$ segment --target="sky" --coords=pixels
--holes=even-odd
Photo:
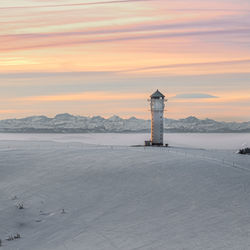
[[[0,0],[0,119],[17,118],[35,115],[45,115],[51,117],[59,113],[70,113],[74,115],[92,116],[99,115],[106,117],[117,115],[125,118],[133,116],[150,119],[148,98],[157,88],[167,97],[165,116],[171,118],[184,118],[190,116],[195,116],[203,119],[208,118],[225,121],[250,121],[250,0],[109,0]]]

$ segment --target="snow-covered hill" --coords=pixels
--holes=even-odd
[[[21,119],[9,119],[0,121],[0,132],[23,132],[30,133],[34,132],[41,133],[76,133],[99,132],[142,132],[148,132],[150,129],[150,120],[138,119],[134,117],[127,119],[123,119],[117,116],[113,116],[107,119],[99,116],[90,117],[76,116],[68,114],[59,114],[53,118],[49,118],[45,116],[34,116]],[[181,120],[165,119],[165,130],[168,132],[217,132],[250,132],[250,122],[239,123],[231,122],[233,123],[219,122],[209,119],[201,120],[194,117],[189,117]]]
[[[250,217],[249,213],[250,201],[250,157],[237,155],[231,150],[203,150],[188,148],[142,148],[138,147],[89,145],[77,142],[62,142],[49,141],[49,135],[43,140],[25,140],[13,141],[13,138],[0,141],[0,237],[4,250],[104,250],[161,249],[176,250],[199,250],[203,249],[240,250],[250,249]],[[11,235],[20,234],[21,238],[10,241],[5,240]],[[23,204],[24,209],[17,209],[17,204]]]

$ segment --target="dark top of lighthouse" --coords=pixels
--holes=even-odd
[[[164,100],[165,96],[157,89],[157,91],[153,93],[150,97],[152,98],[150,99],[158,99],[163,98]]]

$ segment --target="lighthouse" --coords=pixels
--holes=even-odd
[[[165,97],[157,88],[157,91],[150,96],[150,100],[151,114],[151,143],[154,147],[154,145],[161,146],[163,145],[164,127],[164,115],[165,101]]]

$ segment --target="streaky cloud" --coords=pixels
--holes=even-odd
[[[160,65],[147,67],[136,68],[128,70],[120,71],[121,73],[124,72],[131,72],[144,71],[158,69],[176,68],[185,67],[202,66],[225,65],[243,64],[247,63],[246,64],[250,63],[250,59],[247,59],[243,60],[239,60],[221,61],[208,62],[192,63],[173,64],[164,65]]]
[[[171,98],[184,99],[203,99],[218,98],[218,97],[213,95],[201,93],[188,93],[184,94],[178,94],[175,96]]]
[[[179,28],[195,28],[216,27],[219,25],[223,25],[227,27],[231,27],[236,24],[239,25],[243,25],[247,28],[250,24],[250,22],[245,21],[245,23],[237,22],[235,20],[231,21],[226,19],[217,19],[213,20],[201,20],[189,22],[181,22],[169,24],[170,23],[152,24],[146,24],[134,25],[131,27],[126,27],[122,26],[118,28],[107,28],[88,30],[70,31],[64,32],[30,33],[10,34],[0,35],[0,38],[7,39],[11,39],[15,38],[16,39],[21,38],[25,39],[42,38],[52,38],[68,36],[96,35],[110,34],[125,33],[139,32],[150,31],[159,31],[172,29]]]
[[[89,76],[93,75],[95,76],[102,75],[100,76],[108,75],[114,73],[118,73],[115,71],[76,71],[72,72],[30,72],[12,73],[0,73],[0,79],[9,79],[13,78],[14,79],[18,79],[23,78],[21,79],[28,78],[37,78],[56,77],[61,76],[66,77],[70,77]]]
[[[101,5],[112,4],[126,3],[141,2],[153,2],[156,0],[111,0],[109,1],[100,1],[84,3],[85,2],[79,3],[58,4],[44,5],[37,5],[17,6],[12,6],[0,7],[0,10],[23,9],[34,9],[49,8],[53,8],[81,6]],[[212,12],[216,11],[217,12],[250,12],[250,9],[234,8],[183,8],[167,8],[166,11],[171,12]]]
[[[218,61],[211,62],[189,63],[172,64],[164,65],[156,65],[156,66],[136,68],[124,70],[104,71],[86,71],[52,72],[37,72],[5,73],[0,73],[0,79],[9,79],[14,78],[12,79],[18,78],[16,79],[23,78],[37,78],[56,77],[61,76],[68,77],[91,76],[103,75],[121,74],[125,73],[134,72],[144,71],[158,69],[177,68],[199,66],[211,66],[216,65],[214,66],[225,65],[246,64],[250,63],[250,59],[246,59],[244,60],[240,60]],[[242,76],[242,73],[235,72],[232,74],[241,74]],[[249,72],[245,72],[245,73],[248,77]],[[225,75],[224,73],[221,75]],[[214,74],[210,74],[208,75],[212,75]],[[216,76],[219,74],[215,74]],[[206,75],[208,74],[203,74]]]
[[[154,0],[114,0],[112,1],[102,1],[104,2],[99,1],[90,3],[81,3],[63,4],[45,5],[41,5],[23,6],[14,6],[4,7],[0,7],[0,10],[11,9],[30,9],[39,8],[37,9],[44,8],[50,8],[67,7],[82,6],[99,5],[111,4],[124,3],[141,2],[145,2],[152,1]]]
[[[70,45],[98,43],[104,43],[124,41],[131,41],[147,39],[157,39],[166,38],[189,37],[199,36],[212,35],[216,35],[220,36],[227,35],[250,35],[250,28],[244,28],[242,29],[227,29],[200,31],[182,32],[178,32],[155,34],[137,35],[131,36],[117,37],[99,38],[89,39],[70,41],[52,42],[44,44],[36,44],[27,46],[13,47],[15,46],[4,48],[5,47],[0,48],[0,51],[5,52],[3,51],[18,50],[31,49],[44,48],[60,46],[65,46]]]

